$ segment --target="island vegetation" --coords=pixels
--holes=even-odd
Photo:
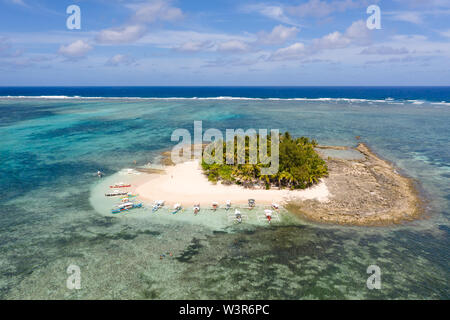
[[[328,169],[326,163],[315,150],[317,143],[314,139],[303,137],[294,138],[287,132],[280,134],[279,153],[279,169],[277,173],[272,175],[261,175],[261,168],[269,166],[267,164],[263,164],[258,154],[257,164],[249,164],[250,148],[250,139],[247,135],[245,138],[245,164],[237,164],[237,146],[238,140],[235,136],[234,143],[234,164],[227,164],[226,157],[226,153],[227,143],[223,141],[218,142],[223,144],[223,155],[224,159],[222,164],[215,163],[209,164],[202,160],[202,167],[204,172],[210,181],[216,183],[220,181],[224,184],[238,184],[247,187],[251,187],[255,185],[259,185],[263,186],[267,189],[274,187],[293,189],[303,189],[311,186],[328,174]],[[267,150],[268,156],[271,157],[271,138],[268,134],[267,139],[268,143]],[[259,143],[259,135],[257,135],[257,140]]]

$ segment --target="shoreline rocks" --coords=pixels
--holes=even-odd
[[[416,189],[413,180],[399,174],[392,164],[380,158],[363,143],[359,143],[355,149],[363,154],[366,159],[358,160],[349,160],[330,158],[324,159],[327,163],[329,170],[329,176],[323,179],[332,195],[327,202],[321,202],[314,200],[308,200],[304,201],[294,200],[287,203],[286,208],[293,213],[313,221],[346,225],[375,226],[382,226],[401,223],[419,218],[423,212],[422,202]],[[337,151],[343,149],[336,146]]]

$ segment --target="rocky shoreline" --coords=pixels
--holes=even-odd
[[[392,164],[380,158],[363,143],[359,143],[355,149],[364,155],[364,160],[349,160],[332,158],[323,156],[329,168],[329,176],[323,179],[332,195],[327,202],[321,202],[314,200],[292,200],[287,203],[286,208],[293,213],[317,222],[341,224],[346,225],[381,226],[399,223],[416,219],[423,213],[423,206],[412,179],[405,177],[398,173]],[[327,146],[323,149],[330,149],[343,150],[343,147],[331,147]]]

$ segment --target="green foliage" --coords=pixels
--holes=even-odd
[[[293,138],[287,131],[280,136],[279,153],[279,169],[276,174],[267,176],[261,174],[261,168],[270,166],[270,164],[263,164],[258,154],[257,164],[249,164],[250,144],[250,137],[245,137],[245,164],[237,164],[238,155],[237,150],[237,136],[234,140],[234,165],[226,164],[226,142],[221,141],[215,143],[223,143],[223,164],[208,164],[203,160],[202,167],[209,180],[213,182],[222,181],[225,183],[234,183],[246,186],[258,184],[268,189],[272,186],[277,186],[281,188],[300,189],[306,188],[318,182],[320,178],[328,175],[328,169],[325,162],[317,153],[314,149],[317,144],[317,142],[306,137]],[[271,137],[267,136],[268,145],[267,146],[269,158],[271,154]],[[257,139],[257,147],[259,151],[259,139]]]

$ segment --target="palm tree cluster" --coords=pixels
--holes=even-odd
[[[233,183],[249,187],[256,185],[260,185],[264,186],[268,189],[273,186],[281,188],[298,189],[303,189],[311,186],[328,174],[328,169],[325,162],[314,149],[317,143],[314,139],[311,140],[306,137],[292,138],[288,131],[280,135],[279,152],[279,169],[277,173],[272,175],[261,175],[261,168],[270,166],[270,164],[263,164],[259,156],[258,151],[257,164],[249,164],[251,138],[245,137],[245,164],[238,164],[237,159],[237,136],[234,140],[234,164],[227,164],[226,157],[226,147],[227,143],[222,140],[215,143],[223,143],[223,164],[214,163],[209,164],[202,160],[202,167],[209,180],[215,183],[219,181],[226,184],[231,184]],[[271,138],[268,134],[267,139],[267,152],[270,159],[271,154]],[[259,151],[259,135],[257,135],[257,147]],[[214,156],[214,150],[210,153]]]

